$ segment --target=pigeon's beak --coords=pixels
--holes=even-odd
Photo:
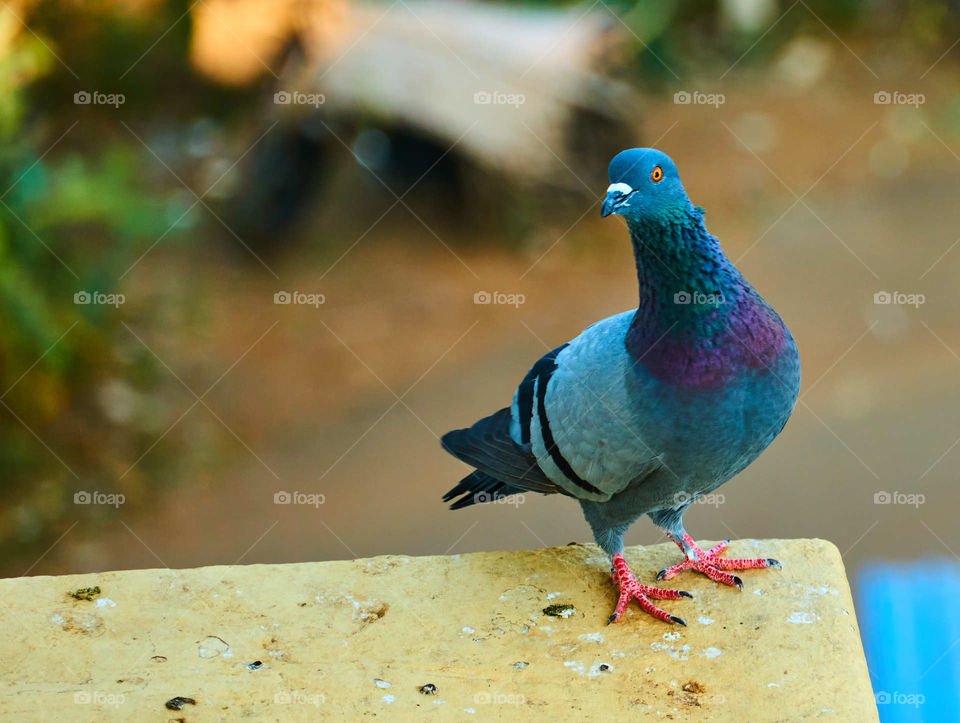
[[[603,203],[601,210],[601,217],[606,217],[613,213],[616,205],[622,198],[622,194],[612,193],[608,193]]]
[[[608,187],[606,196],[601,209],[601,217],[605,217],[618,212],[617,209],[624,204],[627,198],[635,190],[623,183],[615,183]]]

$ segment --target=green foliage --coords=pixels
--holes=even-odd
[[[0,465],[5,503],[0,521],[0,544],[40,542],[47,533],[45,523],[59,518],[76,488],[108,491],[117,485],[118,470],[130,461],[119,454],[150,444],[136,418],[119,421],[103,401],[103,389],[128,361],[115,352],[126,332],[120,324],[132,314],[123,306],[75,303],[74,295],[82,291],[122,293],[122,275],[147,247],[165,232],[184,208],[168,194],[147,189],[139,173],[139,146],[109,142],[95,152],[69,151],[75,127],[89,121],[66,116],[30,117],[25,112],[27,95],[35,79],[55,66],[48,43],[23,32],[0,64],[0,438]],[[153,378],[150,363],[138,358],[138,381],[149,387]]]
[[[924,52],[939,45],[947,49],[960,31],[960,7],[946,3],[919,0],[903,3],[881,0],[865,3],[854,0],[808,0],[802,4],[789,0],[761,0],[751,3],[692,0],[685,2],[662,2],[658,0],[609,0],[606,5],[628,29],[628,46],[633,58],[634,81],[641,81],[648,87],[664,90],[692,74],[714,77],[736,62],[744,67],[766,65],[794,39],[803,36],[823,37],[833,43],[835,34],[845,38],[844,42],[875,47],[877,38],[884,38],[891,47],[920,49]]]

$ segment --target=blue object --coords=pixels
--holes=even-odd
[[[521,382],[509,405],[466,428],[450,431],[440,440],[445,450],[475,469],[443,496],[454,510],[526,491],[564,495],[577,499],[599,545],[610,557],[621,596],[610,622],[618,621],[628,599],[636,597],[645,611],[667,622],[685,624],[683,620],[656,607],[646,595],[673,600],[690,593],[640,586],[623,559],[623,534],[645,514],[683,549],[683,562],[660,572],[659,580],[692,568],[719,582],[743,588],[741,579],[725,570],[780,567],[776,559],[760,558],[724,564],[717,552],[701,550],[682,527],[684,509],[742,471],[772,442],[792,414],[801,382],[798,347],[783,321],[733,264],[704,223],[704,211],[689,200],[673,161],[658,149],[640,148],[621,152],[609,163],[609,182],[600,215],[623,217],[631,239],[637,272],[638,307],[599,321],[537,361]]]
[[[748,466],[780,432],[793,410],[800,384],[800,361],[795,341],[779,316],[737,269],[705,225],[703,209],[690,202],[673,160],[657,149],[639,148],[621,152],[610,162],[607,193],[600,213],[624,218],[634,251],[638,281],[638,307],[599,321],[537,361],[518,387],[511,404],[467,428],[448,432],[441,440],[444,449],[475,469],[443,497],[456,509],[527,491],[567,495],[579,501],[598,544],[612,557],[622,553],[624,531],[644,514],[682,546],[688,558],[697,558],[681,522],[684,510],[699,497],[708,494]]]
[[[943,559],[905,562],[876,562],[867,564],[857,574],[857,605],[866,656],[881,721],[885,723],[960,721],[960,569],[960,564]],[[911,585],[921,586],[930,594],[919,594],[906,588]]]

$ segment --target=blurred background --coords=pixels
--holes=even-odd
[[[960,2],[729,0],[721,2],[347,2],[343,0],[11,0],[0,7],[0,445],[4,504],[0,513],[0,575],[15,576],[151,567],[340,559],[389,553],[430,554],[537,547],[591,539],[578,507],[564,499],[527,496],[519,503],[448,512],[439,498],[465,471],[438,446],[438,436],[505,405],[531,362],[597,319],[635,306],[635,271],[623,222],[598,217],[609,158],[624,147],[657,146],[671,155],[727,252],[791,327],[804,359],[804,385],[795,415],[771,448],[715,498],[688,511],[687,526],[696,537],[824,537],[844,552],[883,720],[946,720],[960,689],[958,474],[960,453],[960,340],[956,288],[960,258]],[[652,524],[641,522],[628,534],[629,545],[662,541]]]

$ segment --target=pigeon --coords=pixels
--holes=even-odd
[[[743,471],[783,429],[796,403],[802,373],[796,342],[780,317],[740,273],[705,226],[704,209],[691,203],[672,159],[655,148],[633,148],[615,155],[609,166],[609,182],[600,216],[619,215],[625,219],[634,251],[639,291],[637,308],[603,319],[537,361],[519,384],[511,404],[467,428],[447,432],[440,441],[446,451],[475,469],[443,497],[453,510],[525,492],[566,495],[577,500],[599,546],[611,559],[613,581],[620,596],[609,622],[618,622],[632,599],[657,620],[686,625],[684,620],[659,608],[651,600],[692,597],[688,592],[647,586],[637,581],[623,557],[623,535],[644,514],[682,549],[684,560],[658,574],[658,580],[667,580],[685,570],[699,571],[713,581],[742,589],[742,580],[731,571],[781,566],[774,558],[732,559],[721,556],[730,540],[704,551],[685,530],[681,519],[688,506]]]

